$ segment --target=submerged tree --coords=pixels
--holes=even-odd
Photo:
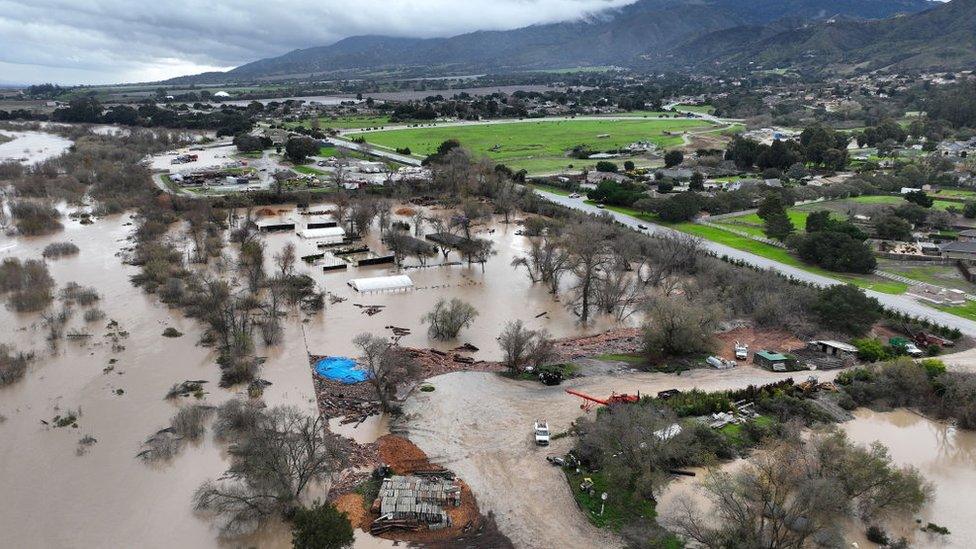
[[[241,434],[228,449],[232,465],[220,479],[207,481],[199,487],[194,495],[194,506],[197,511],[212,513],[218,522],[223,535],[232,536],[253,532],[263,520],[274,515],[289,516],[298,509],[302,498],[312,484],[329,480],[341,469],[345,459],[343,446],[339,437],[328,432],[326,418],[320,415],[310,416],[293,407],[277,407],[261,414],[255,428]]]
[[[372,384],[383,411],[393,411],[392,402],[396,396],[397,385],[415,375],[418,366],[415,360],[403,348],[391,343],[385,338],[366,333],[362,333],[354,338],[353,342],[360,349],[361,353],[359,362],[368,372],[368,382]]]
[[[449,301],[442,298],[435,305],[433,309],[422,317],[421,322],[429,325],[428,334],[433,339],[447,340],[456,338],[461,329],[469,327],[478,315],[478,311],[471,305],[457,298],[453,298]]]

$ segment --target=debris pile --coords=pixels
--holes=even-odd
[[[555,342],[556,350],[563,359],[574,359],[605,354],[627,354],[636,352],[641,344],[640,330],[636,328],[625,328],[610,331],[590,336],[562,339]]]

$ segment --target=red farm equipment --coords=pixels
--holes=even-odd
[[[580,406],[581,409],[587,412],[599,405],[626,404],[630,404],[638,402],[640,398],[639,394],[637,395],[610,393],[612,394],[605,399],[594,397],[581,392],[576,391],[569,389],[564,390],[569,394],[582,398],[584,401]]]

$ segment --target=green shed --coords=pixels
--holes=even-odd
[[[768,369],[775,371],[786,371],[794,369],[796,362],[795,358],[787,355],[766,350],[759,350],[754,353],[754,363]]]

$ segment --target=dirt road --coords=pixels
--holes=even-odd
[[[607,396],[613,391],[644,394],[672,388],[715,390],[774,382],[790,376],[766,371],[750,366],[743,366],[733,370],[697,370],[680,375],[649,373],[625,373],[577,378],[555,387],[546,387],[534,382],[514,381],[492,373],[458,372],[430,378],[435,391],[427,393],[417,392],[409,398],[404,407],[405,419],[393,427],[393,431],[405,434],[429,455],[431,461],[450,467],[470,485],[482,510],[494,512],[501,530],[519,547],[618,547],[623,544],[615,536],[591,526],[576,505],[561,471],[545,462],[545,456],[566,453],[575,442],[569,437],[554,441],[550,448],[539,448],[532,443],[531,426],[535,419],[547,420],[553,433],[565,431],[582,413],[579,399],[565,393],[563,389],[572,388],[598,396]],[[821,382],[833,378],[836,372],[818,372]],[[806,373],[794,373],[794,379],[804,379]]]

